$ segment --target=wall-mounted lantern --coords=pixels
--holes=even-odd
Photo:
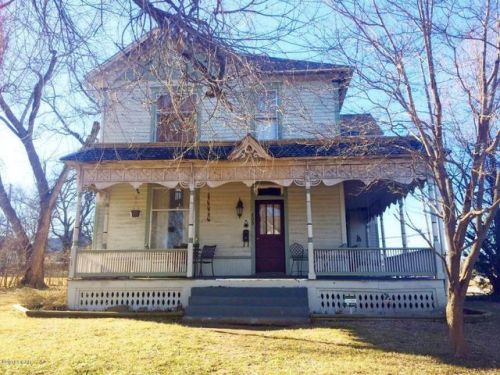
[[[241,217],[243,213],[244,207],[243,203],[239,197],[236,207],[236,213],[239,219]]]
[[[174,199],[180,207],[182,204],[183,196],[182,189],[178,188],[176,188],[174,194]]]

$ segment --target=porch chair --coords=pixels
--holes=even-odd
[[[301,244],[297,243],[293,243],[289,248],[290,254],[292,261],[291,272],[293,275],[294,265],[297,264],[297,272],[299,276],[302,276],[302,262],[307,259],[304,254],[305,254],[305,249]]]
[[[204,245],[201,251],[200,260],[200,276],[203,277],[203,264],[211,264],[212,273],[212,277],[214,277],[214,267],[213,263],[215,254],[216,246],[217,245]]]

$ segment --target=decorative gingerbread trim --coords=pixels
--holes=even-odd
[[[251,134],[247,134],[235,147],[228,157],[228,160],[234,161],[263,160],[269,160],[273,158]]]

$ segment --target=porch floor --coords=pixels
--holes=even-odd
[[[241,275],[233,276],[229,275],[223,276],[197,276],[191,279],[184,277],[163,277],[159,276],[149,277],[130,277],[118,276],[120,277],[107,276],[99,277],[97,276],[81,278],[74,278],[77,280],[236,280],[234,281],[241,280],[273,280],[277,281],[282,280],[308,280],[307,275],[302,276],[278,274],[256,274],[252,275]],[[374,280],[372,281],[381,280],[435,280],[435,277],[425,276],[376,276],[343,275],[339,276],[317,276],[316,280]]]

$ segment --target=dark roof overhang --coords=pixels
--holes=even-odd
[[[360,158],[375,157],[379,158],[410,157],[413,153],[422,154],[423,148],[420,142],[411,137],[381,137],[339,137],[323,141],[313,140],[292,140],[264,141],[259,142],[272,159],[302,158],[306,159],[315,158]],[[144,143],[122,144],[97,144],[91,147],[84,148],[61,158],[64,162],[92,163],[119,161],[164,160],[180,160],[227,161],[238,142],[199,142],[192,145],[182,145],[174,143]]]

